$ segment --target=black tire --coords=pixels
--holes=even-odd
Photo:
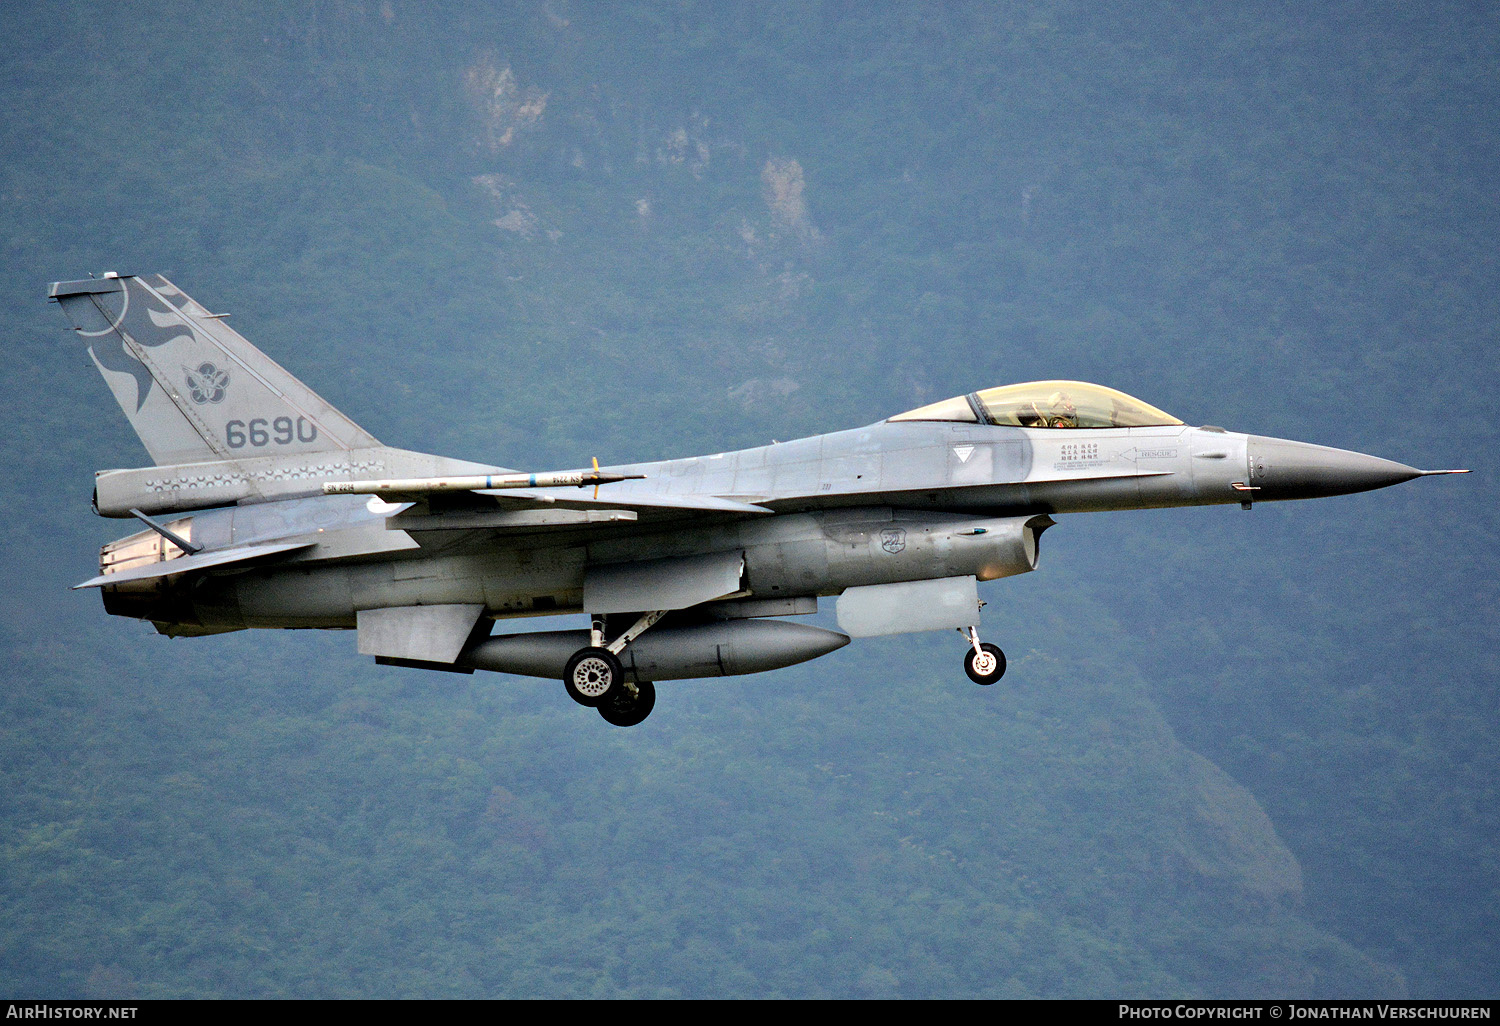
[[[623,685],[623,668],[618,658],[607,649],[590,647],[579,650],[571,657],[566,665],[563,682],[570,697],[579,704],[588,707],[597,707],[601,701]]]
[[[638,694],[632,696],[628,685],[622,684],[602,700],[597,707],[602,719],[613,725],[623,727],[635,726],[645,720],[655,706],[656,694],[652,682],[637,682],[636,687]]]
[[[994,663],[990,666],[981,665],[979,654],[971,647],[966,655],[964,663],[965,671],[969,678],[977,684],[988,686],[1001,679],[1006,671],[1007,663],[1004,653],[999,647],[988,643],[982,643],[980,647],[986,655],[992,657]]]

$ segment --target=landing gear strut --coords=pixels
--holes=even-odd
[[[977,627],[971,626],[966,630],[970,646],[964,661],[965,672],[971,680],[978,684],[988,686],[1002,678],[1006,670],[1007,662],[1004,653],[998,646],[987,643],[981,643],[978,637]]]
[[[627,645],[661,619],[667,611],[659,610],[643,614],[632,626],[613,641],[606,644],[606,622],[602,614],[592,619],[590,634],[590,645],[574,653],[565,666],[563,682],[569,696],[581,705],[596,708],[607,722],[619,726],[633,726],[643,721],[654,707],[655,691],[651,682],[628,682],[619,655]]]

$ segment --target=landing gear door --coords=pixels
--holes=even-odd
[[[851,636],[863,637],[969,627],[978,622],[979,610],[976,576],[963,576],[931,580],[846,588],[837,601],[837,617],[840,628]]]

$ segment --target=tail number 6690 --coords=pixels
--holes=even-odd
[[[249,446],[258,448],[273,445],[284,446],[294,442],[307,443],[317,440],[318,434],[317,426],[303,417],[280,416],[273,419],[255,418],[248,421],[232,420],[225,425],[225,440],[230,448],[237,449]]]

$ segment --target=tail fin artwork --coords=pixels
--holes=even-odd
[[[48,295],[60,304],[155,464],[159,466],[245,458],[340,451],[378,447],[378,441],[229,327],[220,316],[211,313],[159,275],[149,278],[110,274],[104,278],[52,283]]]

